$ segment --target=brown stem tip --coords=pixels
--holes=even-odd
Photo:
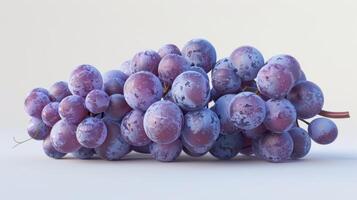
[[[348,111],[344,112],[334,112],[322,110],[319,114],[321,116],[327,117],[330,118],[350,118],[350,115]]]

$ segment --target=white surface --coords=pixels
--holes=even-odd
[[[40,143],[32,141],[12,151],[12,136],[26,138],[27,117],[23,110],[23,102],[27,92],[36,86],[48,87],[55,81],[68,79],[69,73],[77,64],[88,63],[95,65],[103,72],[114,68],[137,52],[148,48],[157,49],[165,43],[175,43],[181,48],[190,38],[201,37],[207,38],[216,48],[219,58],[228,56],[236,47],[247,44],[257,47],[266,59],[276,54],[287,53],[294,55],[300,62],[308,78],[318,84],[325,94],[325,109],[337,111],[350,110],[353,118],[357,110],[355,87],[356,83],[357,15],[357,1],[351,0],[327,1],[323,0],[269,1],[247,0],[194,1],[177,0],[173,1],[155,0],[140,1],[124,0],[101,1],[87,0],[38,0],[34,1],[18,0],[8,1],[0,0],[0,67],[1,71],[0,86],[1,95],[0,136],[0,199],[223,199],[356,199],[357,177],[357,148],[356,119],[336,120],[340,133],[338,140],[331,146],[314,146],[310,154],[305,160],[282,164],[274,164],[252,160],[240,159],[229,162],[218,162],[211,158],[198,159],[180,158],[179,162],[167,164],[145,159],[137,159],[137,155],[131,155],[126,160],[117,162],[66,160],[53,160],[46,157],[42,152]]]

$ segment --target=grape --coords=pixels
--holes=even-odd
[[[53,127],[50,134],[52,144],[55,149],[60,152],[64,153],[68,153],[73,152],[78,150],[81,146],[77,140],[76,137],[76,125],[70,123],[66,120],[62,119],[62,120],[58,121]]]
[[[271,133],[267,134],[258,140],[259,157],[265,160],[272,162],[281,162],[285,161],[289,159],[293,151],[293,147],[294,143],[293,140],[289,134],[287,133],[278,134],[274,133]]]
[[[43,108],[41,116],[42,117],[42,121],[48,126],[51,127],[57,122],[61,119],[61,118],[58,111],[59,107],[59,103],[57,102],[52,102],[48,104]]]
[[[222,94],[218,92],[213,88],[210,90],[210,101],[214,101],[214,102],[218,100],[222,95]]]
[[[236,156],[244,145],[243,136],[239,133],[234,133],[236,134],[226,135],[222,135],[221,133],[210,150],[210,153],[215,157],[222,160],[228,160]]]
[[[202,39],[194,39],[189,41],[188,41],[184,46],[182,50],[182,55],[189,59],[192,64],[202,68],[207,72],[209,72],[214,66],[216,62],[216,51],[212,44],[207,41],[208,40]]]
[[[160,56],[162,58],[169,54],[172,54],[181,55],[181,53],[179,49],[176,45],[172,44],[167,44],[163,46],[158,50],[158,53]]]
[[[178,139],[180,135],[183,121],[183,115],[179,107],[175,104],[169,101],[164,100],[156,102],[149,107],[144,116],[144,120],[143,122],[145,131],[147,136],[154,142],[161,144],[166,144],[171,143]]]
[[[142,71],[147,71],[152,73],[156,75],[158,74],[158,66],[161,59],[160,55],[156,52],[152,50],[145,50],[134,55],[134,56],[131,61],[130,65],[131,73],[134,73]]]
[[[30,120],[29,124],[27,128],[27,131],[30,137],[36,140],[43,140],[50,134],[51,128],[46,125],[43,121],[37,118],[32,117]]]
[[[147,145],[152,142],[151,141],[147,136],[144,129],[143,122],[144,116],[144,112],[143,112],[139,110],[133,110],[127,114],[123,119],[121,123],[121,133],[123,137],[124,140],[131,145],[136,146],[143,146]]]
[[[103,144],[107,136],[107,128],[103,121],[100,119],[92,117],[89,117],[85,119],[78,125],[76,132],[76,136],[78,141],[83,147],[90,148],[95,148]]]
[[[163,94],[163,88],[159,79],[153,74],[149,72],[139,72],[130,76],[125,83],[124,88],[124,96],[127,103],[134,109],[138,109],[143,111],[147,110],[150,105],[159,100],[160,100]]]
[[[180,154],[182,150],[182,145],[180,140],[178,139],[173,142],[168,144],[164,144],[152,143],[150,146],[150,150],[152,157],[156,160],[164,162],[170,162],[176,160],[177,158]]]
[[[107,160],[118,160],[130,152],[130,145],[126,143],[123,139],[121,135],[120,129],[120,125],[117,123],[113,121],[109,120],[104,120],[104,122],[107,128],[107,137],[102,145],[96,148],[95,149],[96,154],[101,158]]]
[[[99,71],[94,67],[90,65],[85,64],[79,66],[71,73],[69,81],[69,88],[72,94],[77,95],[84,97],[91,91],[95,89],[102,89],[103,85],[103,80],[101,75]]]
[[[264,136],[267,131],[267,130],[263,123],[261,124],[257,127],[252,129],[246,130],[245,130],[242,132],[245,137],[252,139],[258,139],[263,136]]]
[[[207,74],[203,68],[196,66],[192,66],[187,70],[190,71],[195,71],[201,74],[209,81],[210,80]]]
[[[297,116],[296,111],[294,107],[288,100],[284,99],[275,100],[271,99],[266,102],[266,107],[267,113],[264,122],[265,127],[273,132],[278,133],[280,133],[288,131],[296,122]]]
[[[126,80],[128,77],[128,75],[123,72],[119,70],[111,70],[107,72],[103,75],[104,92],[105,91],[108,95],[117,94],[123,94],[123,90],[124,84]]]
[[[50,136],[49,136],[44,140],[43,141],[43,145],[42,143],[43,150],[47,156],[52,158],[59,159],[65,156],[66,154],[67,153],[63,153],[56,150],[53,146],[51,142]]]
[[[150,142],[150,143],[144,146],[131,146],[131,149],[135,151],[136,152],[146,154],[150,154],[150,146],[152,142]]]
[[[324,102],[324,97],[322,92],[320,88],[315,84],[309,81],[305,81],[299,83],[295,85],[289,93],[287,99],[294,105],[297,112],[298,118],[302,118],[307,119],[312,117],[320,113],[322,109]]]
[[[257,83],[260,93],[268,97],[273,99],[277,99],[285,97],[289,92],[294,85],[295,81],[293,74],[287,68],[280,64],[270,63],[269,63],[264,66],[261,69],[258,73],[257,78]]]
[[[50,88],[49,90],[49,94],[55,101],[59,102],[66,97],[70,95],[71,95],[71,93],[68,87],[68,83],[63,81],[61,81],[54,83]]]
[[[249,156],[253,154],[252,143],[252,139],[249,138],[245,136],[244,135],[243,133],[243,145],[239,153],[243,154],[244,155]]]
[[[182,56],[181,55],[173,54],[169,54],[164,57],[161,60],[158,67],[158,73],[159,77],[163,82],[166,86],[170,87],[177,76],[190,68],[190,64],[188,60]]]
[[[311,146],[311,139],[307,132],[303,129],[298,127],[295,127],[291,129],[290,128],[289,133],[292,138],[294,143],[293,147],[294,145],[293,151],[291,157],[293,159],[298,159],[303,157],[309,153]]]
[[[308,128],[308,132],[310,136],[316,143],[321,144],[329,144],[331,143],[337,138],[338,132],[337,126],[335,124],[332,120],[325,118],[316,118],[309,124]]]
[[[279,55],[274,56],[267,61],[267,63],[271,63],[283,65],[286,68],[292,73],[295,81],[299,80],[301,71],[300,65],[297,60],[293,57],[289,55],[283,54]]]
[[[66,120],[70,123],[77,124],[81,122],[88,115],[88,111],[85,107],[85,99],[80,96],[75,95],[71,95],[66,97],[60,102],[58,110],[61,117],[61,118]]]
[[[264,59],[262,55],[258,50],[253,47],[249,46],[243,46],[234,50],[230,56],[230,59],[233,65],[237,70],[237,74],[238,74],[242,81],[250,81],[254,79],[257,75],[258,71],[261,69],[264,64]]]
[[[264,101],[257,95],[251,92],[241,92],[234,97],[231,101],[229,107],[229,111],[231,119],[236,127],[245,130],[249,130],[257,127],[264,121],[266,114],[266,106]]]
[[[185,120],[184,125],[182,132],[182,136],[183,144],[187,144],[186,147],[193,147],[194,152],[201,153],[208,151],[218,137],[220,132],[220,125],[218,117],[214,112],[208,109],[204,109],[197,111],[189,112],[184,116]]]
[[[123,72],[123,73],[127,75],[128,78],[131,74],[132,74],[130,64],[131,66],[131,60],[128,60],[124,62],[119,66],[119,70]]]
[[[32,89],[30,93],[33,92],[41,92],[48,96],[50,96],[50,94],[48,90],[44,88],[39,87],[37,88]]]
[[[111,119],[115,121],[121,121],[124,116],[129,112],[132,110],[125,100],[124,95],[120,94],[114,94],[110,96],[110,101],[109,106],[105,113],[105,117]]]
[[[88,93],[88,94],[85,99],[85,105],[88,110],[92,113],[97,114],[104,112],[108,109],[110,101],[110,99],[107,93],[101,90],[99,90],[95,89]]]
[[[178,105],[183,109],[188,111],[192,111],[201,109],[206,106],[210,98],[210,91],[209,84],[208,80],[204,78],[204,76],[197,72],[191,71],[186,71],[178,76],[174,81],[172,87],[171,91],[174,99],[177,105]]]
[[[237,74],[236,73],[237,69],[235,69],[229,59],[225,58],[218,61],[212,71],[211,75],[212,81],[212,85],[214,89],[222,94],[237,93],[240,89],[241,84],[241,80]]]
[[[32,117],[35,117],[41,119],[41,114],[44,107],[51,102],[51,101],[48,95],[42,92],[37,91],[33,91],[26,97],[24,105],[26,113]]]
[[[206,149],[203,153],[199,153],[194,150],[196,148],[192,147],[187,147],[183,145],[183,151],[188,155],[192,157],[200,157],[204,155],[209,151],[207,150]]]
[[[71,153],[75,158],[84,159],[89,159],[93,157],[95,153],[95,150],[90,148],[82,147],[80,149],[76,151]]]
[[[295,84],[297,84],[301,82],[303,82],[307,80],[304,72],[302,71],[300,71],[300,76],[298,80],[297,80]]]
[[[235,127],[229,115],[229,103],[231,102],[235,95],[231,94],[228,94],[221,97],[216,101],[214,106],[210,109],[216,113],[220,121],[220,133],[224,135],[233,134],[240,131],[239,129]]]

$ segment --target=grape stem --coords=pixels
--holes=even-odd
[[[298,119],[308,125],[311,124],[309,122],[303,119]]]
[[[321,116],[327,117],[330,118],[350,118],[350,115],[348,111],[344,112],[334,112],[322,110],[319,114]]]
[[[13,139],[13,140],[16,144],[12,147],[13,149],[22,144],[28,141],[32,140],[32,138],[28,138],[28,139],[22,141],[18,141],[14,136]]]

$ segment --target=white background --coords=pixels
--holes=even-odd
[[[138,1],[120,0],[112,1],[48,0],[20,1],[0,0],[0,109],[0,199],[175,199],[307,199],[313,198],[330,199],[356,199],[357,177],[357,139],[355,114],[357,110],[356,76],[357,28],[357,3],[353,0],[324,1],[320,0],[311,1],[307,0],[285,1],[281,0],[261,1],[256,0],[186,1],[160,1],[156,0]],[[157,49],[165,43],[175,43],[181,48],[187,40],[198,37],[207,38],[216,48],[219,58],[227,56],[238,46],[251,45],[259,49],[266,59],[276,54],[289,53],[298,59],[308,78],[319,85],[323,90],[325,97],[325,109],[336,111],[350,110],[352,118],[347,120],[336,120],[340,135],[336,142],[328,146],[313,145],[311,153],[303,161],[274,164],[243,158],[228,162],[219,162],[211,157],[193,159],[183,156],[175,163],[166,164],[150,160],[148,156],[129,155],[125,160],[117,162],[95,161],[82,161],[70,159],[58,160],[49,159],[42,153],[41,143],[32,141],[13,150],[12,136],[26,140],[26,128],[28,119],[23,110],[23,102],[27,93],[34,87],[48,87],[55,81],[68,79],[68,75],[75,66],[85,63],[93,64],[102,72],[115,68],[122,62],[132,57],[134,53],[146,49]]]

